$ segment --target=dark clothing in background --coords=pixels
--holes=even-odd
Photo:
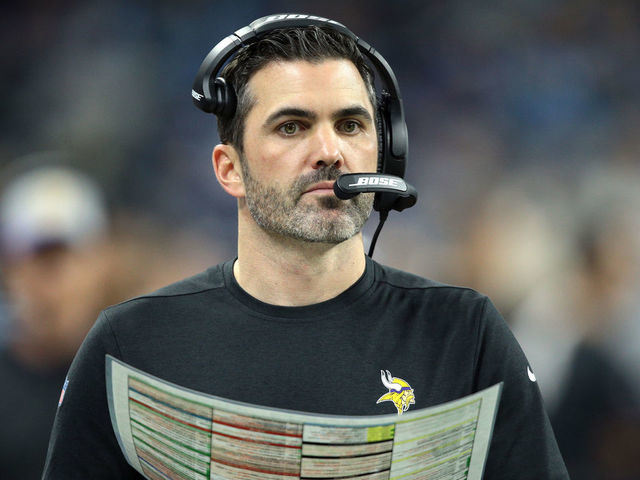
[[[572,359],[571,369],[558,404],[550,413],[553,427],[567,467],[572,477],[577,480],[640,480],[640,447],[637,441],[640,430],[640,419],[637,414],[640,404],[623,370],[598,346],[583,341],[576,349]],[[635,432],[627,438],[622,431]],[[617,428],[617,433],[613,435],[607,434]],[[624,424],[624,430],[619,428],[619,424]]]
[[[31,369],[18,362],[7,349],[2,349],[0,353],[0,381],[2,385],[0,397],[0,480],[37,480],[41,479],[50,434],[59,398],[67,370],[67,366],[42,370]]]

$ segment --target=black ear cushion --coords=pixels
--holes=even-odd
[[[231,85],[227,83],[223,77],[217,77],[214,81],[212,90],[214,94],[212,109],[214,114],[220,117],[227,118],[231,118],[235,113],[237,105],[237,99],[235,91]]]
[[[376,121],[377,125],[376,125],[378,141],[378,154],[377,173],[384,173],[385,161],[387,144],[386,134],[387,136],[387,127],[385,119],[385,113],[383,107],[379,107],[378,109]]]
[[[383,105],[378,106],[376,122],[378,142],[378,158],[377,173],[385,173],[385,162],[387,154],[387,127],[385,110]],[[395,201],[395,195],[391,193],[377,192],[375,196],[374,204],[373,208],[377,211],[381,209],[387,209]]]

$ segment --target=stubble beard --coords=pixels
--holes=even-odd
[[[246,158],[241,161],[245,190],[245,198],[248,210],[255,222],[266,231],[286,237],[307,242],[337,244],[349,239],[361,231],[372,210],[374,194],[369,193],[361,194],[349,200],[341,200],[333,195],[325,195],[307,199],[303,194],[310,186],[318,182],[334,180],[343,173],[333,166],[322,168],[301,176],[290,185],[280,186],[261,183],[254,178],[248,168]]]

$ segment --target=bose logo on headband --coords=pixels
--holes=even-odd
[[[330,19],[325,18],[312,15],[300,14],[280,14],[276,15],[272,15],[258,20],[266,22],[271,22],[276,20],[297,19],[309,20],[316,21],[320,21],[324,23],[336,24],[342,26],[344,26],[340,23]]]
[[[201,101],[204,96],[204,95],[199,93],[192,89],[191,92],[192,97],[196,100],[199,101]]]

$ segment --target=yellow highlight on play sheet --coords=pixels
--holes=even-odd
[[[395,424],[389,424],[391,425],[386,425],[367,428],[367,442],[375,442],[380,441],[391,440],[394,438]]]

